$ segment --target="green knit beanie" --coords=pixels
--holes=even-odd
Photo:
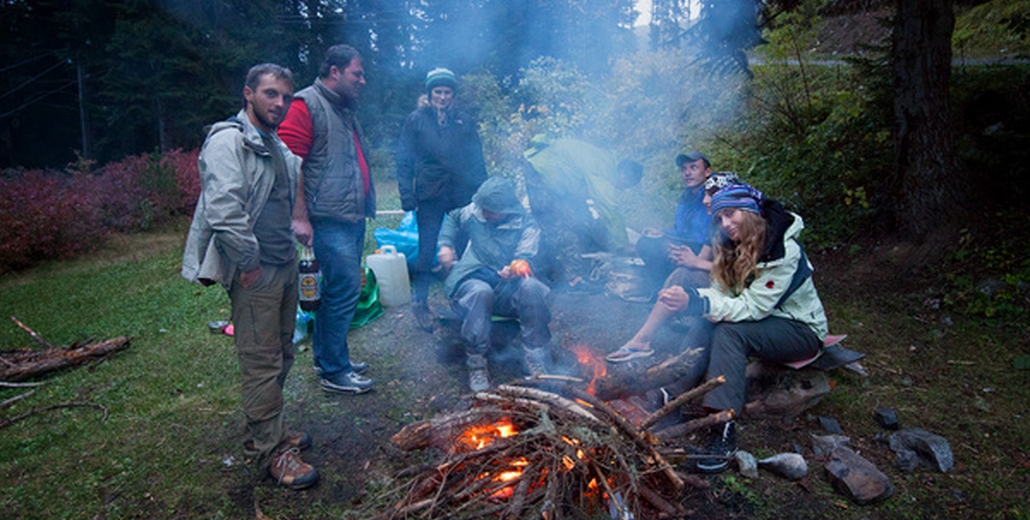
[[[427,73],[425,83],[427,91],[431,93],[434,87],[443,86],[447,86],[454,90],[457,88],[457,78],[451,70],[444,68],[435,68]]]

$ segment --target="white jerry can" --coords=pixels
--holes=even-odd
[[[366,264],[374,273],[380,290],[379,299],[384,306],[398,306],[411,302],[410,285],[405,254],[397,252],[394,245],[386,245],[377,252],[366,257]]]

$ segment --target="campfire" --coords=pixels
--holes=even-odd
[[[706,480],[677,472],[671,462],[684,457],[683,450],[646,431],[663,416],[721,384],[721,378],[709,381],[635,424],[609,404],[590,394],[596,379],[604,375],[604,363],[590,363],[598,357],[586,347],[574,351],[590,380],[561,376],[542,376],[529,378],[473,395],[468,408],[408,425],[390,439],[403,451],[436,448],[442,455],[438,462],[406,469],[396,476],[400,485],[391,491],[395,505],[380,518],[443,518],[493,516],[517,519],[525,515],[550,519],[604,515],[617,519],[680,518],[690,514],[677,500],[686,487],[707,487]],[[674,433],[677,438],[726,417],[705,418],[679,425]]]

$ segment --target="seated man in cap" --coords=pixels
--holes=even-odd
[[[485,354],[489,345],[492,314],[512,316],[519,318],[526,365],[533,374],[544,373],[547,368],[550,340],[549,324],[551,317],[546,301],[550,288],[532,276],[531,268],[539,246],[540,230],[533,218],[517,198],[514,184],[506,179],[492,176],[473,195],[471,203],[448,214],[439,236],[438,262],[449,272],[444,282],[444,291],[461,320],[461,334],[465,341],[471,391],[483,391],[490,387]],[[458,243],[459,235],[468,237],[468,243]]]
[[[638,254],[644,262],[646,281],[652,294],[659,290],[668,276],[678,267],[693,267],[697,258],[710,259],[710,247],[708,243],[710,217],[703,203],[704,193],[702,187],[712,172],[709,160],[702,153],[694,151],[678,155],[674,161],[686,186],[678,201],[673,229],[658,230],[651,228],[643,230],[644,236],[637,241],[636,246]],[[693,278],[699,286],[707,286],[708,271],[694,268]]]

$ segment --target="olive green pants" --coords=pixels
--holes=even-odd
[[[294,362],[294,347],[292,340],[295,325],[298,295],[298,269],[296,263],[280,266],[262,264],[260,278],[249,287],[243,287],[237,276],[229,293],[232,304],[232,318],[234,325],[234,337],[241,377],[242,403],[247,422],[248,432],[254,443],[254,451],[246,453],[258,462],[260,468],[268,466],[271,456],[287,435],[283,409],[283,387],[287,375]]]

